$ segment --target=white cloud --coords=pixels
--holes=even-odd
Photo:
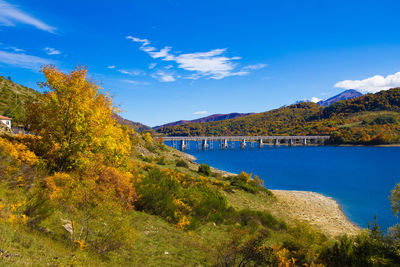
[[[164,72],[160,70],[155,73],[151,75],[154,78],[160,81],[161,82],[172,82],[176,81],[176,78],[172,75],[174,74]]]
[[[346,80],[336,83],[335,87],[339,88],[350,89],[356,89],[362,92],[367,93],[373,93],[378,92],[382,90],[387,90],[391,88],[400,87],[400,72],[394,73],[396,74],[389,75],[385,77],[381,75],[376,75],[363,80]]]
[[[115,65],[111,65],[106,68],[110,69],[115,69],[117,67]]]
[[[168,65],[163,68],[165,69],[170,69],[174,67],[172,65]]]
[[[129,39],[135,42],[143,43],[142,44],[142,46],[146,46],[150,44],[150,41],[146,39],[142,39],[131,36],[127,36],[126,39]]]
[[[138,70],[131,70],[117,69],[117,71],[123,74],[126,74],[132,76],[137,76],[144,75],[145,73],[144,71]]]
[[[46,47],[42,50],[48,55],[58,55],[62,53],[60,51],[55,49],[56,48]]]
[[[249,65],[244,67],[243,69],[257,70],[260,69],[267,67],[267,64],[258,63],[260,64]]]
[[[35,27],[38,29],[52,33],[55,33],[56,28],[51,26],[28,14],[17,7],[17,6],[9,4],[9,3],[3,0],[0,0],[0,25],[7,26],[14,26],[18,23],[27,24]]]
[[[312,97],[310,101],[314,103],[316,103],[322,100],[323,99],[320,99],[316,97]]]
[[[192,114],[199,115],[204,115],[208,114],[208,111],[202,110],[204,111],[197,111]]]
[[[120,81],[123,81],[121,82],[137,85],[149,85],[150,83],[142,81],[138,81],[125,79]]]
[[[264,64],[250,65],[240,70],[236,70],[237,64],[233,61],[242,59],[239,57],[231,57],[223,56],[227,49],[214,49],[206,52],[184,53],[171,53],[172,48],[167,46],[159,51],[154,47],[149,45],[152,43],[147,39],[142,39],[128,35],[126,38],[141,44],[140,49],[148,54],[153,58],[158,58],[164,61],[173,61],[177,63],[179,68],[195,73],[184,78],[189,79],[197,79],[204,77],[214,79],[220,79],[231,76],[240,76],[248,74],[250,69],[258,69],[266,66]]]
[[[0,50],[0,62],[9,65],[21,68],[29,69],[35,71],[39,71],[40,69],[43,65],[53,64],[55,63],[51,60],[46,59],[30,55],[16,53],[12,53]]]
[[[25,52],[25,50],[15,47],[9,47],[7,48],[16,52]]]
[[[149,69],[154,69],[156,67],[157,63],[153,63],[149,64]]]

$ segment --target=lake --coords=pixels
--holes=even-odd
[[[238,142],[234,149],[221,150],[218,143],[214,141],[214,149],[205,151],[197,150],[195,142],[190,142],[190,149],[185,152],[196,157],[198,163],[204,163],[221,170],[236,173],[243,171],[257,175],[264,181],[264,185],[269,189],[300,190],[317,192],[333,198],[341,205],[343,211],[353,223],[364,228],[374,219],[374,215],[377,215],[378,224],[384,229],[393,225],[399,221],[392,215],[389,198],[390,191],[400,180],[400,147],[335,147],[331,146],[319,147],[306,146],[290,147],[283,146],[277,147],[251,148],[249,143],[247,148],[240,150]]]

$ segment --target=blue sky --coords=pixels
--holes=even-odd
[[[36,82],[43,81],[44,77],[39,71],[41,64],[53,64],[65,71],[70,71],[78,64],[87,65],[91,76],[115,96],[115,101],[124,111],[121,116],[153,126],[182,119],[193,119],[216,113],[245,112],[262,112],[304,99],[325,99],[347,89],[354,88],[364,92],[375,92],[400,85],[400,21],[398,17],[400,1],[311,1],[231,1],[144,0],[86,1],[54,1],[0,0],[0,75],[11,76],[14,81],[37,89]]]

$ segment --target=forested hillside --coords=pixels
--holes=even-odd
[[[349,100],[339,101],[327,107],[322,107],[311,102],[300,103],[266,112],[255,114],[240,118],[216,122],[200,123],[192,123],[179,126],[163,127],[157,131],[165,135],[190,135],[194,136],[201,135],[315,135],[332,135],[331,142],[339,144],[343,143],[354,144],[381,144],[400,143],[400,87],[373,94],[369,94]]]
[[[11,78],[7,79],[0,75],[0,115],[8,116],[13,118],[13,122],[18,124],[23,122],[25,119],[25,114],[24,103],[38,94],[38,92],[34,90],[24,86],[14,83]]]

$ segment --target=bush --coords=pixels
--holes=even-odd
[[[206,176],[211,176],[212,174],[210,166],[206,164],[202,163],[201,164],[198,169],[198,173]]]
[[[187,168],[189,167],[187,162],[185,160],[181,159],[180,160],[176,160],[176,164],[175,162],[176,167],[180,167]]]
[[[262,225],[262,226],[275,230],[279,230],[286,229],[287,227],[285,223],[279,221],[272,215],[268,212],[264,211],[259,211],[247,209],[244,209],[237,212],[236,211],[235,217],[238,222],[243,226],[249,226],[254,229],[258,228],[258,226]]]
[[[160,165],[166,165],[167,163],[166,159],[163,155],[163,157],[159,157],[156,161],[157,164]]]
[[[266,193],[271,196],[273,195],[271,191],[264,187],[263,182],[257,175],[253,176],[244,172],[243,172],[238,175],[225,178],[230,181],[230,185],[235,188],[237,188],[254,194],[261,191]]]
[[[383,115],[376,118],[369,123],[371,125],[375,125],[375,124],[379,125],[393,123],[397,123],[398,121],[397,117],[393,115]]]
[[[136,208],[161,217],[181,228],[188,229],[196,228],[199,224],[211,221],[218,223],[223,222],[228,213],[233,211],[228,208],[226,198],[216,189],[206,184],[194,183],[187,182],[189,178],[178,172],[171,172],[171,170],[162,170],[155,168],[150,170],[148,175],[139,181],[136,187],[139,195],[139,199],[136,203]],[[185,183],[185,188],[181,183]]]

